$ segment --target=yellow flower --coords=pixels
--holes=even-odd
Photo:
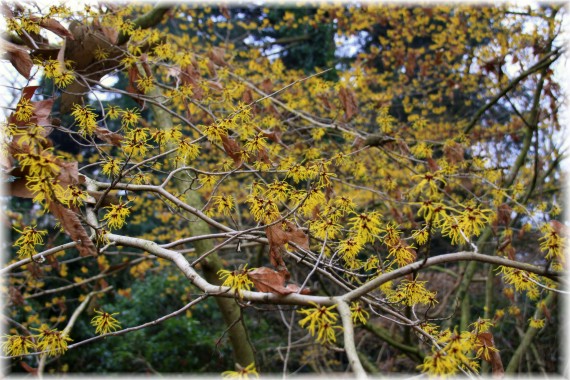
[[[121,327],[119,322],[112,316],[120,313],[115,313],[111,314],[103,311],[94,310],[98,315],[91,320],[91,324],[96,327],[95,333],[101,335],[109,333],[111,331],[115,331]]]
[[[125,153],[133,156],[140,157],[144,157],[151,146],[146,143],[146,139],[139,140],[132,138],[126,140],[123,144],[123,149]]]
[[[267,143],[265,138],[263,134],[259,133],[251,139],[249,140],[245,143],[244,148],[247,152],[252,153],[256,153],[262,150],[267,147]]]
[[[108,176],[117,176],[120,172],[121,167],[122,163],[119,159],[111,158],[103,164],[102,170],[103,174],[107,175]]]
[[[110,54],[108,50],[99,46],[98,45],[94,52],[94,55],[97,60],[104,60],[108,58]]]
[[[390,247],[388,257],[394,257],[394,261],[397,265],[401,267],[411,263],[416,259],[416,252],[413,246],[410,246],[402,240],[399,240],[398,244],[394,246]]]
[[[470,325],[471,328],[472,326],[474,330],[477,334],[478,333],[484,332],[489,330],[489,328],[494,326],[494,324],[490,319],[478,318],[478,320]]]
[[[105,208],[109,209],[109,210],[102,219],[108,221],[108,229],[118,229],[122,227],[125,223],[125,219],[129,216],[130,212],[129,207],[126,206],[126,203],[121,203],[117,204],[113,204]]]
[[[20,161],[20,165],[23,167],[29,166],[29,172],[31,176],[55,176],[62,170],[58,163],[58,157],[52,154],[52,148],[48,148],[38,154],[32,153],[28,153],[16,154],[16,158]]]
[[[465,208],[460,217],[459,227],[464,233],[468,237],[474,236],[479,236],[480,232],[491,219],[490,214],[493,212],[490,210],[481,210],[478,205],[477,208],[469,203]]]
[[[457,363],[455,359],[450,355],[446,354],[441,351],[437,351],[432,355],[426,356],[423,363],[417,367],[423,372],[427,372],[431,376],[449,376],[455,374],[458,370]]]
[[[22,258],[35,255],[37,253],[35,249],[35,245],[43,245],[43,240],[42,235],[46,235],[47,231],[37,230],[35,225],[31,226],[27,226],[21,231],[15,228],[14,229],[22,235],[14,242],[14,246],[19,246],[20,248],[17,252],[20,258]]]
[[[545,320],[543,319],[530,318],[529,321],[529,326],[533,328],[538,329],[543,328],[545,324]]]
[[[560,236],[551,224],[545,224],[541,229],[541,231],[544,235],[539,239],[540,243],[540,248],[542,252],[546,252],[545,258],[548,260],[554,258],[561,262],[565,262],[564,251],[564,238]]]
[[[30,123],[24,128],[15,128],[13,133],[14,137],[17,137],[17,144],[21,147],[25,145],[35,148],[39,148],[47,143],[47,139],[40,133],[44,130],[44,128],[34,123]]]
[[[229,215],[231,212],[235,207],[235,199],[233,196],[229,195],[227,196],[216,196],[212,197],[212,199],[214,203],[217,207],[217,212],[218,214]]]
[[[108,105],[106,109],[107,115],[111,120],[117,119],[120,115],[121,111],[119,107],[114,105]]]
[[[316,238],[323,239],[326,237],[329,239],[335,239],[340,232],[342,228],[342,226],[334,221],[334,219],[330,218],[327,219],[321,218],[318,219],[310,224],[310,231]]]
[[[152,76],[143,76],[142,78],[136,81],[137,83],[137,88],[146,94],[147,93],[152,90],[155,87]]]
[[[433,306],[437,301],[435,297],[437,293],[426,290],[425,285],[426,281],[409,280],[403,279],[397,288],[387,299],[391,302],[401,302],[406,305],[411,306],[419,303]]]
[[[252,377],[259,378],[259,375],[255,367],[255,363],[250,363],[247,367],[243,368],[242,367],[236,364],[237,368],[238,366],[238,371],[226,371],[222,373],[222,377],[226,378],[249,379],[251,375]]]
[[[121,116],[121,123],[123,127],[127,127],[132,126],[137,123],[140,117],[140,115],[138,111],[134,108],[130,110],[129,109],[123,110]]]
[[[177,159],[181,161],[186,163],[198,157],[200,151],[200,147],[198,144],[194,144],[187,138],[186,138],[179,141],[179,143],[177,155]]]
[[[49,329],[47,325],[43,325],[38,329],[33,329],[40,332],[36,337],[37,341],[37,346],[38,350],[43,351],[48,351],[48,356],[54,356],[65,353],[67,349],[67,342],[73,340],[65,333],[60,331]]]
[[[336,342],[336,330],[342,330],[342,326],[337,326],[329,322],[319,322],[318,326],[317,341],[318,342],[323,344],[327,343],[331,344]]]
[[[528,272],[514,268],[503,266],[499,266],[497,269],[503,274],[503,278],[506,283],[514,285],[515,289],[518,291],[526,291],[534,289],[537,285],[531,280],[538,281],[538,277],[536,274]]]
[[[220,120],[218,123],[207,125],[209,126],[201,126],[204,128],[203,133],[205,134],[209,141],[217,143],[221,142],[222,136],[227,136],[227,131],[226,122]]]
[[[369,242],[373,242],[377,236],[381,231],[380,224],[381,226],[380,215],[377,211],[366,213],[361,213],[354,217],[350,219],[351,225],[352,223],[352,228],[355,232],[358,239],[363,243]]]
[[[28,354],[30,349],[34,350],[35,346],[32,336],[6,335],[2,337],[4,341],[1,344],[2,349],[7,356],[16,356]]]
[[[65,191],[63,195],[64,200],[77,207],[79,207],[86,201],[88,197],[88,193],[82,190],[76,185],[69,185]]]
[[[30,100],[26,98],[21,98],[18,103],[16,109],[15,114],[16,120],[21,121],[28,121],[32,117],[34,109],[34,107]]]
[[[250,203],[250,211],[252,215],[256,221],[261,221],[267,224],[269,224],[277,220],[280,216],[280,214],[277,205],[273,200],[255,196],[249,195],[246,202]]]
[[[350,308],[353,321],[355,323],[359,320],[362,324],[366,324],[369,317],[369,313],[361,306],[359,302],[353,302]]]
[[[350,261],[356,257],[356,255],[362,250],[363,246],[356,238],[352,237],[345,240],[341,240],[339,243],[338,253],[344,261]]]
[[[231,271],[222,269],[217,272],[219,278],[224,280],[221,286],[226,286],[231,288],[235,293],[241,297],[243,296],[242,293],[243,290],[249,291],[254,284],[248,277],[247,272],[254,268],[248,270],[247,265],[242,269]]]
[[[58,88],[65,88],[75,80],[75,76],[72,71],[66,70],[62,70],[62,71],[57,73],[54,77],[54,82]]]
[[[328,306],[319,306],[315,304],[315,308],[302,309],[297,311],[298,313],[307,315],[306,317],[299,321],[299,326],[304,327],[308,322],[309,324],[308,329],[311,335],[315,336],[315,328],[321,323],[327,323],[332,324],[336,323],[337,319],[337,314],[332,311],[337,305]]]
[[[415,175],[411,177],[412,180],[416,180],[420,179],[420,182],[412,189],[412,194],[420,194],[427,185],[429,192],[428,194],[435,194],[439,192],[439,186],[447,184],[440,172],[430,173],[432,172],[426,172],[425,174]]]
[[[80,128],[80,132],[85,135],[89,135],[93,133],[97,127],[96,119],[96,115],[93,110],[90,106],[82,106],[75,103],[72,108],[73,110],[71,114],[75,119]]]

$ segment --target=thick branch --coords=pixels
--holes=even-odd
[[[562,275],[561,273],[549,271],[544,268],[499,257],[485,255],[472,252],[458,252],[433,257],[407,265],[391,272],[385,273],[356,289],[340,296],[345,302],[349,302],[365,295],[375,290],[385,282],[396,279],[429,266],[461,261],[479,261],[512,267],[554,279]],[[109,240],[120,245],[138,248],[174,263],[192,283],[208,294],[231,298],[235,297],[234,293],[227,287],[213,285],[200,276],[194,269],[183,255],[178,252],[164,248],[153,242],[144,239],[111,234],[107,234]],[[315,303],[321,305],[331,306],[337,303],[334,298],[330,297],[296,294],[291,294],[284,296],[278,294],[247,291],[242,291],[242,300],[270,304],[284,304],[310,306]]]
[[[344,347],[351,367],[355,375],[359,379],[367,379],[366,373],[358,356],[358,353],[355,344],[353,323],[350,308],[348,304],[342,300],[337,300],[338,310],[342,321],[344,338]]]

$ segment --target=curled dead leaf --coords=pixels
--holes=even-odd
[[[260,292],[274,293],[282,295],[285,295],[298,292],[300,288],[295,284],[291,284],[285,285],[286,279],[286,275],[282,272],[276,271],[266,267],[261,267],[248,272],[248,276],[255,286]],[[310,294],[310,289],[304,289],[299,293],[304,294]]]
[[[235,140],[231,138],[226,135],[221,136],[223,147],[225,151],[234,161],[236,169],[239,165],[240,167],[243,161],[241,152],[243,152],[239,145]]]
[[[344,117],[346,121],[350,121],[358,112],[358,106],[355,92],[351,89],[347,87],[342,87],[339,91],[339,96],[345,113]]]
[[[309,238],[302,230],[298,228],[290,221],[285,221],[282,223],[277,223],[266,228],[266,235],[268,239],[270,247],[270,261],[273,266],[279,270],[286,268],[285,264],[282,258],[282,251],[284,248],[284,244],[293,243],[303,249],[309,250]]]
[[[104,141],[117,147],[121,147],[121,141],[123,140],[123,136],[120,135],[105,128],[101,127],[97,127],[95,131],[95,135],[100,139]]]
[[[214,47],[208,54],[208,56],[216,65],[224,67],[224,66],[228,66],[227,62],[226,62],[224,57],[225,53],[225,49],[218,47]]]
[[[3,41],[2,47],[6,52],[9,60],[13,66],[21,75],[27,79],[30,79],[31,71],[32,66],[33,68],[33,62],[27,50],[17,45],[11,43],[7,41]]]
[[[506,226],[510,225],[512,210],[508,204],[504,203],[498,207],[497,220],[500,223]]]
[[[89,237],[78,216],[73,210],[65,207],[59,203],[53,202],[49,202],[49,210],[60,223],[65,232],[68,234],[73,241],[77,242],[76,248],[77,248],[81,256],[96,256],[96,248],[95,246]]]
[[[443,151],[446,158],[449,162],[453,164],[464,161],[464,149],[462,145],[453,141],[448,144],[444,146]]]
[[[39,25],[45,29],[48,30],[61,37],[66,38],[73,40],[74,38],[73,34],[69,32],[69,30],[56,20],[51,18],[42,18],[31,16],[30,19],[35,22],[39,21]]]

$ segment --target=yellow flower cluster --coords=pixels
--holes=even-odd
[[[545,224],[541,229],[543,236],[538,240],[541,241],[540,246],[541,251],[546,253],[545,257],[547,260],[554,259],[564,264],[565,260],[564,249],[565,239],[553,228],[551,224]]]
[[[250,378],[251,377],[259,378],[259,374],[256,369],[255,364],[256,363],[252,363],[247,366],[243,368],[238,368],[238,370],[236,371],[225,371],[222,373],[222,377],[225,378],[233,378],[242,380],[246,380]]]
[[[125,223],[126,218],[130,215],[130,209],[127,205],[127,203],[120,203],[118,204],[113,204],[109,206],[105,207],[108,211],[103,218],[103,221],[107,221],[107,227],[110,229],[120,229]]]
[[[35,225],[33,226],[27,226],[21,231],[15,228],[14,229],[22,235],[15,241],[14,246],[20,247],[17,253],[18,253],[19,258],[31,257],[37,253],[35,249],[35,245],[43,245],[43,240],[42,235],[46,235],[47,231],[38,230]]]
[[[101,335],[106,334],[112,331],[116,331],[117,329],[121,327],[119,322],[113,316],[120,313],[108,313],[103,311],[95,310],[96,316],[91,319],[91,324],[96,327],[95,333]]]
[[[408,306],[412,306],[418,304],[423,304],[432,306],[437,302],[436,297],[436,293],[428,290],[424,287],[427,281],[410,280],[404,279],[400,283],[395,290],[388,292],[387,296],[388,302],[401,303]]]
[[[298,313],[306,315],[306,317],[299,321],[299,326],[304,327],[308,324],[307,328],[311,336],[317,336],[317,342],[324,344],[328,343],[331,344],[336,342],[336,330],[342,330],[342,327],[336,325],[338,315],[332,310],[336,308],[336,305],[328,306],[321,306],[314,304],[315,307],[311,308],[298,310]]]
[[[253,270],[253,268],[247,269],[247,264],[244,268],[233,271],[225,270],[219,270],[217,274],[223,281],[222,286],[226,286],[230,288],[235,294],[241,297],[244,290],[249,291],[254,284],[249,278],[247,272]]]
[[[83,135],[91,135],[95,130],[97,128],[96,115],[93,110],[90,106],[82,106],[75,103],[72,108],[72,112],[71,114],[75,119],[79,127],[80,131]]]
[[[35,336],[36,340],[36,348],[41,351],[47,351],[48,356],[56,356],[65,353],[67,350],[67,342],[72,341],[66,333],[53,329],[48,328],[46,325],[42,325],[39,329],[33,329],[40,332]]]
[[[475,359],[481,359],[490,361],[494,352],[498,352],[498,350],[494,345],[489,329],[494,326],[493,322],[488,319],[477,318],[479,319],[470,325],[471,330],[459,333],[446,329],[438,334],[436,326],[429,324],[422,326],[422,329],[436,338],[438,345],[443,345],[443,348],[439,349],[434,346],[432,350],[432,355],[426,356],[423,363],[417,367],[431,376],[439,376],[443,377],[453,375],[463,369],[477,372],[479,368],[479,362]]]

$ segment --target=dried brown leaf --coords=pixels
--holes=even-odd
[[[498,208],[497,218],[498,222],[503,224],[503,225],[507,226],[510,224],[512,211],[511,207],[507,204],[503,202]]]
[[[261,267],[248,272],[248,276],[255,286],[260,292],[276,293],[281,295],[285,295],[298,292],[300,288],[295,284],[285,285],[286,280],[286,276],[283,272],[279,272],[266,267]],[[309,294],[309,289],[303,289],[300,294]]]
[[[271,79],[267,78],[266,78],[262,81],[261,85],[261,89],[267,94],[271,94],[273,91],[273,85]]]
[[[220,92],[223,91],[223,86],[220,82],[209,80],[205,82],[207,83],[208,87],[214,91]]]
[[[550,322],[551,318],[552,318],[552,314],[551,314],[550,310],[546,304],[542,303],[541,304],[541,310],[548,321]]]
[[[227,62],[226,62],[224,57],[225,53],[225,49],[218,47],[214,47],[208,54],[208,56],[216,65],[224,67],[224,66],[228,66]]]
[[[128,73],[128,84],[126,88],[127,92],[136,95],[142,95],[144,92],[140,91],[137,85],[137,82],[140,78],[138,67],[134,65],[129,68]],[[143,104],[142,100],[137,97],[139,96],[134,96],[133,98],[139,105]]]
[[[428,169],[429,167],[430,171],[435,172],[441,169],[441,168],[437,162],[437,161],[430,157],[428,157],[427,159]]]
[[[198,70],[194,65],[190,64],[191,65],[187,65],[184,69],[180,71],[180,79],[183,85],[192,84],[193,86],[197,86],[199,85],[199,81],[201,77],[199,72]]]
[[[50,202],[49,205],[49,210],[60,223],[64,230],[70,237],[73,241],[77,242],[76,248],[77,248],[81,256],[96,256],[96,249],[93,243],[90,239],[77,214],[72,210],[58,203]]]
[[[462,145],[455,142],[452,142],[444,146],[443,150],[446,158],[449,162],[453,164],[464,161],[464,149]]]
[[[30,79],[31,71],[32,66],[33,68],[33,62],[27,50],[19,46],[14,44],[7,41],[3,41],[2,48],[7,52],[8,58],[11,63],[16,70],[23,76],[27,79]]]
[[[52,125],[51,115],[54,99],[48,99],[44,100],[38,101],[32,103],[34,107],[33,115],[30,121],[44,127]],[[51,133],[51,129],[45,129],[45,134],[41,133],[45,137]]]
[[[33,16],[29,17],[34,21],[39,21],[39,25],[44,28],[52,32],[61,37],[66,38],[73,40],[74,38],[73,34],[70,33],[69,30],[56,20],[51,18],[40,18]]]
[[[23,177],[18,177],[12,182],[10,182],[9,187],[9,195],[12,196],[23,198],[33,198],[34,196],[32,192],[26,187],[26,179]]]
[[[93,24],[94,29],[99,31],[107,40],[108,42],[115,45],[118,40],[119,33],[117,29],[106,26],[101,25],[99,21],[96,19],[94,19]]]
[[[358,106],[355,92],[351,89],[347,87],[341,87],[340,92],[339,90],[339,95],[343,108],[345,112],[345,117],[344,115],[346,121],[350,121],[358,112]]]
[[[60,168],[60,172],[57,178],[61,186],[66,187],[70,185],[75,185],[80,183],[78,168],[78,161],[68,162],[60,161],[56,162]]]
[[[217,78],[217,71],[214,63],[212,60],[208,60],[207,63],[208,70],[211,76],[215,78],[216,76]]]
[[[562,223],[556,220],[552,220],[551,219],[550,224],[554,231],[559,235],[563,237],[567,237],[568,235],[569,227]]]
[[[282,257],[281,251],[284,249],[284,244],[293,243],[303,249],[309,249],[309,238],[302,230],[298,228],[290,221],[285,221],[285,222],[272,225],[266,228],[266,233],[270,246],[270,263],[279,270],[286,267]]]
[[[35,92],[39,87],[40,86],[27,86],[22,89],[22,98],[24,98],[30,100],[34,94]]]
[[[248,272],[247,274],[250,279],[254,284],[257,289],[261,292],[266,292],[275,293],[283,295],[289,294],[293,292],[289,289],[285,288],[285,279],[282,273],[266,267],[262,267]]]
[[[281,136],[282,138],[283,133],[279,127],[280,126],[275,126],[272,132],[267,132],[263,131],[263,135],[272,141],[277,143],[280,144],[282,143]]]
[[[247,104],[251,104],[253,101],[253,94],[251,90],[252,89],[247,88],[243,93],[241,99],[243,103]]]
[[[97,127],[95,131],[95,135],[100,139],[104,141],[117,147],[121,147],[121,141],[123,140],[123,136],[114,132],[102,127]]]
[[[65,68],[65,53],[66,45],[65,40],[64,40],[61,47],[60,48],[57,55],[57,60],[59,63],[61,68]]]
[[[243,152],[239,145],[235,140],[231,138],[226,135],[221,136],[223,147],[225,151],[234,161],[236,168],[240,167],[243,161],[241,152]]]

